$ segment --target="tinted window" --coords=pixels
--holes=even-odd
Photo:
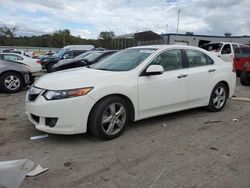
[[[74,57],[78,56],[86,51],[74,51],[73,54]]]
[[[238,48],[235,50],[235,54],[236,58],[246,58],[250,57],[250,48],[245,48],[247,47],[243,48]]]
[[[196,67],[203,66],[208,64],[207,59],[208,57],[204,53],[194,50],[186,50],[187,55],[189,64],[189,67]],[[209,63],[213,64],[212,62]]]
[[[182,67],[182,54],[181,50],[169,50],[162,53],[154,59],[152,63],[150,64],[161,65],[162,65],[165,71],[175,70],[177,69],[181,69]]]
[[[231,48],[229,44],[225,44],[221,52],[221,54],[230,54],[231,52]]]

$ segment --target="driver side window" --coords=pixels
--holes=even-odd
[[[168,71],[180,69],[182,68],[182,54],[181,50],[175,49],[177,50],[168,50],[164,52],[159,55],[152,61],[151,65],[162,65],[164,69],[164,71]]]
[[[221,52],[221,54],[231,54],[231,48],[229,44],[225,44]]]

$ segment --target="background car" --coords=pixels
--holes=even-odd
[[[217,56],[224,60],[224,61],[229,62],[233,62],[233,58],[235,57],[235,53],[234,52],[236,48],[243,47],[247,47],[246,45],[237,43],[225,42],[220,42],[216,43],[212,42],[214,43],[210,43],[202,45],[201,48],[202,48],[213,53]]]
[[[14,53],[26,56],[32,58],[32,54],[31,56],[32,52],[26,52],[22,50],[12,49],[6,49],[1,52],[3,53]]]
[[[0,90],[9,93],[14,93],[20,91],[24,86],[28,85],[32,82],[32,78],[31,73],[27,67],[28,66],[23,65],[19,63],[4,61],[5,60],[0,60]]]
[[[34,59],[26,56],[25,55],[21,55],[16,53],[0,53],[0,59],[3,60],[12,62],[16,62],[21,63],[27,65],[29,69],[32,73],[36,73],[41,71],[42,69],[42,68],[38,59]]]
[[[69,69],[73,68],[86,66],[91,65],[100,61],[117,52],[116,50],[109,50],[105,51],[88,51],[80,55],[73,59],[67,60],[62,60],[55,64],[52,68],[52,72],[55,71],[57,71]]]
[[[197,107],[205,107],[209,110],[215,112],[222,110],[226,103],[228,97],[232,96],[234,92],[236,83],[236,76],[231,63],[226,63],[219,58],[200,48],[185,46],[160,45],[158,46],[141,46],[122,50],[98,63],[83,69],[74,69],[67,71],[60,71],[40,78],[34,84],[27,93],[26,112],[30,121],[35,125],[37,129],[46,132],[60,134],[74,134],[83,133],[89,130],[93,134],[99,138],[108,140],[120,136],[129,121],[134,121],[164,114]]]
[[[58,62],[59,60],[66,59],[71,59],[81,54],[94,48],[94,46],[92,45],[69,45],[71,46],[66,46],[63,48],[58,52],[51,56],[45,56],[40,58],[40,61],[43,69],[45,69],[49,72],[53,71],[52,70],[52,66]]]
[[[240,78],[241,84],[243,85],[250,86],[250,47],[243,47],[235,49],[234,67],[235,71],[236,69],[237,74]]]

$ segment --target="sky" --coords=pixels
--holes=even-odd
[[[18,30],[17,34],[24,36],[40,35],[54,32],[60,29],[69,29],[73,35],[88,39],[93,38],[97,38],[101,31],[114,31],[116,35],[131,33],[141,31],[151,30],[159,34],[164,33],[175,33],[177,25],[177,12],[181,8],[179,27],[179,33],[192,32],[196,34],[219,35],[229,32],[235,35],[250,35],[250,21],[249,17],[250,13],[250,0],[155,0],[64,0],[0,0],[0,25],[17,26]]]

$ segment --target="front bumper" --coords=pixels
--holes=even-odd
[[[28,97],[26,95],[26,113],[29,119],[35,126],[38,130],[50,133],[61,134],[74,134],[85,133],[87,129],[87,123],[89,114],[91,109],[95,103],[95,101],[87,95],[84,96],[65,99],[48,101],[40,94],[35,101],[31,102],[28,101]],[[46,118],[58,118],[54,127],[51,127],[46,124]]]

